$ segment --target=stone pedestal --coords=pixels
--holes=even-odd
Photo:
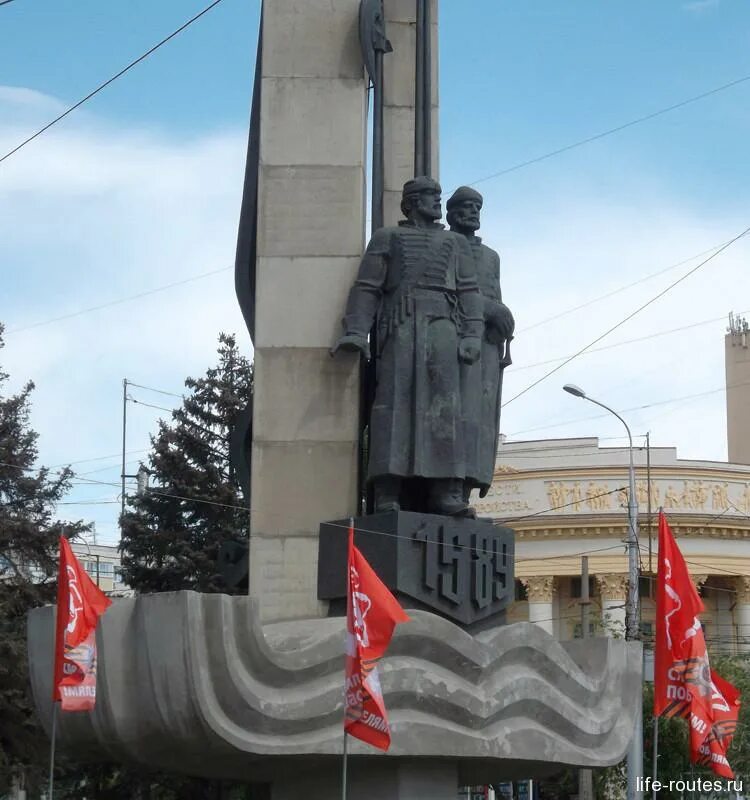
[[[374,758],[366,761],[350,759],[348,767],[348,796],[357,800],[456,800],[459,784],[457,763],[434,761],[388,763],[385,758]],[[323,769],[316,769],[311,772],[295,772],[274,782],[270,792],[270,800],[332,800],[341,796],[341,764]]]
[[[383,582],[407,608],[421,608],[439,614],[473,632],[505,621],[505,610],[514,599],[514,534],[511,529],[497,526],[488,521],[400,511],[383,513],[359,518],[354,521],[355,543]],[[348,519],[321,524],[318,572],[318,598],[331,602],[332,613],[344,614],[346,606]]]
[[[345,516],[355,511],[358,440],[359,372],[357,357],[348,353],[331,360],[328,351],[340,332],[340,317],[364,247],[366,91],[358,34],[359,0],[275,0],[264,5],[256,280],[255,371],[252,457],[252,495],[249,592],[258,599],[263,621],[323,616],[327,609],[316,597],[317,530],[320,520]]]

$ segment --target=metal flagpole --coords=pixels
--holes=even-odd
[[[655,714],[653,725],[653,753],[652,760],[653,758],[652,769],[652,800],[656,800],[656,790],[655,785],[658,775],[658,736],[659,732],[658,723],[659,718]]]
[[[54,792],[54,770],[55,758],[56,738],[57,716],[57,702],[53,700],[52,724],[49,773],[48,792],[48,800],[53,800]]]
[[[343,752],[342,765],[342,800],[346,800],[347,796],[347,777],[348,755],[348,734],[344,726]],[[347,546],[346,588],[347,596],[347,621],[346,642],[345,646],[347,659],[349,656],[349,650],[350,644],[348,640],[349,632],[348,626],[349,614],[349,605],[352,601],[351,596],[349,573],[348,548]],[[354,522],[353,517],[350,517],[349,522],[350,529],[353,530],[354,526]],[[344,725],[346,724],[346,694],[345,692],[344,706],[345,716]],[[349,534],[347,531],[347,542]]]
[[[347,746],[348,740],[348,734],[345,729],[344,734],[343,752],[342,775],[342,800],[346,800],[347,796],[347,772],[348,750]]]

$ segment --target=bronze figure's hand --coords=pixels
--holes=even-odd
[[[340,338],[334,347],[329,351],[332,358],[340,350],[351,352],[360,352],[368,361],[370,358],[370,350],[367,338],[356,334],[346,334]]]
[[[481,352],[481,342],[479,338],[473,337],[467,337],[460,340],[458,354],[461,361],[467,364],[473,364],[479,359]]]

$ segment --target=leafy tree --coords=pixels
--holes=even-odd
[[[152,450],[149,460],[152,486],[147,491],[129,499],[129,508],[124,515],[121,548],[124,580],[137,591],[150,592],[190,589],[205,592],[228,591],[217,569],[218,550],[223,542],[247,537],[249,526],[248,509],[230,473],[229,440],[231,427],[252,392],[253,366],[239,353],[234,336],[221,334],[219,338],[218,363],[199,379],[188,378],[184,383],[190,392],[179,409],[173,412],[171,422],[160,421],[158,433],[152,437]]]
[[[38,434],[31,429],[29,421],[31,396],[34,386],[30,381],[15,395],[6,395],[3,390],[9,376],[0,369],[0,790],[8,789],[14,771],[23,769],[33,786],[35,773],[43,771],[48,749],[48,742],[35,717],[28,676],[26,641],[26,615],[30,609],[53,600],[55,591],[56,557],[59,536],[77,534],[89,529],[82,523],[63,523],[54,519],[55,505],[69,489],[72,473],[68,468],[54,474],[45,468],[36,468]],[[0,349],[4,327],[0,325]]]
[[[664,786],[658,795],[661,800],[693,800],[690,793],[669,789],[669,781],[692,780],[719,780],[709,767],[691,766],[689,755],[689,734],[686,720],[660,718],[658,724],[658,778]],[[738,688],[742,695],[737,731],[727,756],[737,778],[746,786],[750,778],[750,654],[733,655],[710,654],[710,662],[715,671]],[[627,776],[624,761],[610,768],[593,770],[594,796],[602,800],[624,797]],[[654,777],[653,762],[653,683],[645,683],[643,692],[644,776]],[[577,770],[566,769],[552,780],[542,781],[539,787],[541,800],[566,800],[577,792]]]

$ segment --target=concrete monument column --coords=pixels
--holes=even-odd
[[[455,761],[425,761],[421,763],[405,760],[392,763],[391,759],[350,760],[347,785],[348,796],[361,800],[456,800],[458,793],[458,768]],[[296,770],[273,782],[270,800],[330,800],[341,796],[341,762],[330,767],[318,768],[313,773]]]
[[[276,0],[264,6],[258,219],[250,565],[250,593],[259,599],[262,621],[320,616],[326,612],[316,593],[317,534],[320,521],[345,517],[356,512],[358,359],[350,353],[333,360],[328,352],[339,333],[341,315],[364,245],[366,92],[358,34],[359,0]]]
[[[627,574],[601,574],[596,576],[601,598],[602,620],[606,635],[619,638],[625,636],[626,622],[626,610],[625,605],[627,600],[628,578]]]
[[[384,225],[395,225],[401,217],[400,204],[403,184],[414,176],[415,80],[416,46],[416,0],[383,0],[387,35],[394,48],[384,59]],[[431,5],[432,41],[432,147],[432,177],[439,180],[438,132],[438,0],[429,0]]]
[[[741,576],[736,579],[736,603],[735,612],[737,631],[738,652],[750,652],[750,576]]]
[[[536,623],[551,635],[554,635],[554,613],[553,609],[554,589],[554,576],[535,576],[521,579],[527,592],[529,615],[529,622]]]

